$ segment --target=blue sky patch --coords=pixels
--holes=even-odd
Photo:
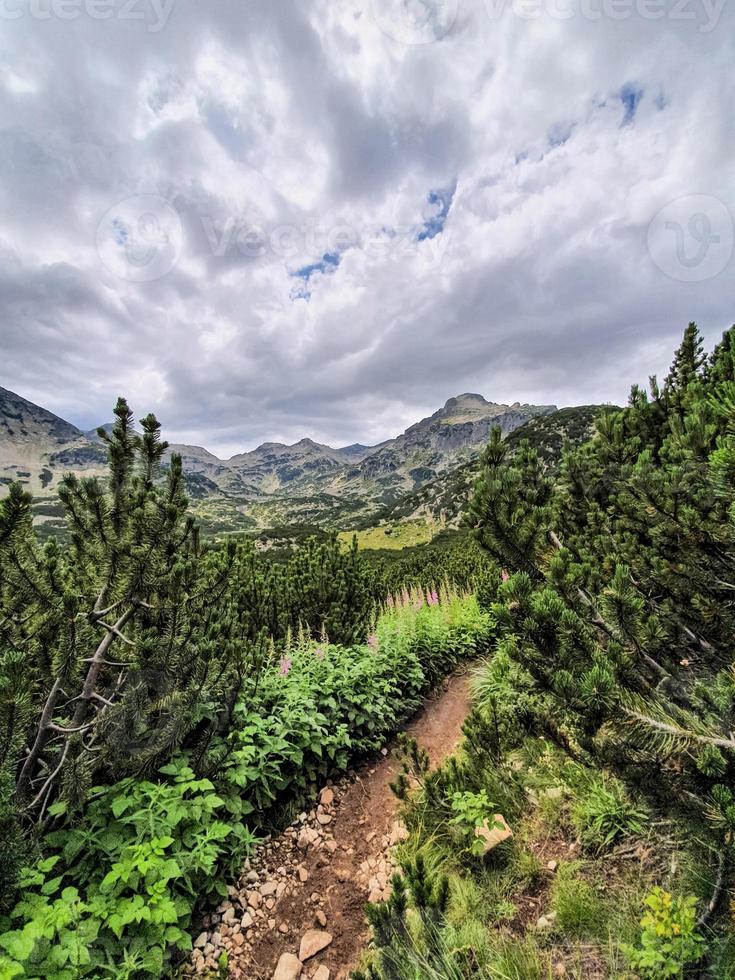
[[[289,274],[290,276],[302,279],[304,284],[296,287],[291,292],[291,300],[303,299],[308,302],[311,296],[311,292],[309,288],[309,283],[311,276],[317,273],[324,275],[333,274],[339,266],[341,259],[340,253],[335,252],[324,253],[320,260],[306,265]]]
[[[339,265],[341,257],[337,252],[325,253],[320,260],[302,267],[291,274],[291,275],[302,278],[308,282],[311,276],[316,273],[329,274],[333,273]]]
[[[548,135],[548,142],[550,147],[558,147],[564,145],[571,137],[575,127],[576,123],[566,123],[564,124],[557,124],[552,127]]]
[[[644,94],[644,89],[634,83],[628,83],[619,91],[619,97],[625,109],[625,114],[622,122],[621,127],[632,124],[635,118],[640,103]]]
[[[432,239],[442,232],[452,204],[457,184],[456,179],[452,186],[446,189],[439,189],[430,191],[427,197],[429,208],[425,209],[425,218],[424,223],[416,235],[416,241],[422,241],[428,239]]]

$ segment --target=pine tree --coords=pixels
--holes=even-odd
[[[480,475],[467,517],[467,523],[472,527],[479,542],[501,566],[524,571],[536,581],[542,580],[541,556],[545,546],[548,511],[553,485],[550,479],[546,477],[536,452],[526,444],[522,445],[512,466],[505,465],[507,453],[499,428],[493,428],[489,444],[483,454]]]
[[[0,635],[6,654],[1,686],[27,710],[6,710],[5,772],[17,765],[14,796],[22,812],[42,818],[53,799],[63,795],[71,807],[80,806],[93,777],[154,768],[186,740],[230,711],[248,668],[246,654],[228,643],[233,631],[232,607],[227,597],[234,552],[232,547],[203,558],[194,521],[188,517],[180,457],[172,455],[163,480],[158,478],[167,445],[160,438],[160,426],[152,414],[141,421],[142,436],[136,435],[128,405],[120,398],[115,409],[116,422],[111,433],[98,430],[108,449],[109,477],[106,486],[99,480],[65,476],[59,495],[66,513],[71,545],[65,553],[55,542],[39,547],[30,522],[30,499],[15,486],[0,509]],[[11,666],[20,655],[25,663],[25,687],[19,690]]]
[[[689,804],[695,798],[714,832],[722,832],[710,800],[735,778],[735,744],[732,737],[735,686],[732,682],[732,638],[735,632],[735,327],[706,361],[697,327],[690,323],[662,390],[652,378],[650,395],[634,387],[628,408],[603,414],[594,440],[566,456],[557,485],[547,494],[538,495],[538,463],[528,454],[517,463],[506,461],[497,435],[490,445],[471,511],[479,542],[513,575],[503,586],[495,609],[504,647],[537,684],[536,724],[568,751],[599,755],[620,769],[634,774],[680,772],[669,784],[670,793],[684,793]],[[661,772],[661,753],[676,758],[669,770]]]

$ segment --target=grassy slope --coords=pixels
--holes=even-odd
[[[456,526],[477,478],[479,462],[476,458],[459,466],[380,512],[378,517],[392,525],[402,521],[419,519],[439,525]],[[512,432],[506,440],[512,452],[526,439],[535,448],[546,465],[553,469],[558,465],[565,444],[578,445],[591,437],[594,431],[594,420],[604,407],[592,405],[562,409],[551,415],[534,419]]]
[[[491,760],[466,741],[458,753],[404,802],[403,817],[410,834],[395,855],[404,868],[422,860],[434,888],[443,876],[449,880],[449,902],[439,918],[438,934],[430,941],[412,902],[407,918],[407,943],[393,935],[398,947],[393,980],[499,980],[546,980],[558,976],[583,980],[634,980],[642,975],[631,968],[627,950],[639,945],[645,898],[658,885],[675,895],[693,895],[701,911],[711,895],[715,873],[711,854],[698,842],[696,828],[687,826],[679,812],[655,810],[644,797],[632,798],[614,776],[574,762],[544,739],[528,736],[512,751]],[[489,814],[501,813],[514,834],[481,859],[467,850],[473,835],[452,823],[452,798],[455,792],[478,792],[482,787],[490,801]],[[594,821],[600,810],[601,788],[622,800],[618,813],[619,831],[608,844]],[[715,978],[735,977],[735,953],[726,940],[712,946]],[[367,953],[364,962],[379,965],[381,954]]]
[[[358,547],[362,550],[399,550],[425,544],[431,541],[434,535],[435,528],[429,524],[419,521],[411,521],[356,531],[350,531],[340,532],[339,537],[346,545],[352,541],[353,535],[357,537]]]

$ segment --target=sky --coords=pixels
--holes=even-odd
[[[0,383],[86,429],[107,419],[118,395],[126,395],[138,418],[154,410],[168,438],[229,455],[267,440],[293,442],[305,436],[335,445],[387,439],[463,391],[479,392],[492,401],[550,404],[625,403],[631,384],[664,372],[686,323],[697,320],[710,346],[735,319],[735,71],[735,5],[727,0],[202,0],[0,0]]]

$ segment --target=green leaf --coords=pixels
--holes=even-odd
[[[0,944],[14,959],[22,962],[28,959],[31,955],[35,946],[35,940],[24,931],[13,931],[0,936]]]

